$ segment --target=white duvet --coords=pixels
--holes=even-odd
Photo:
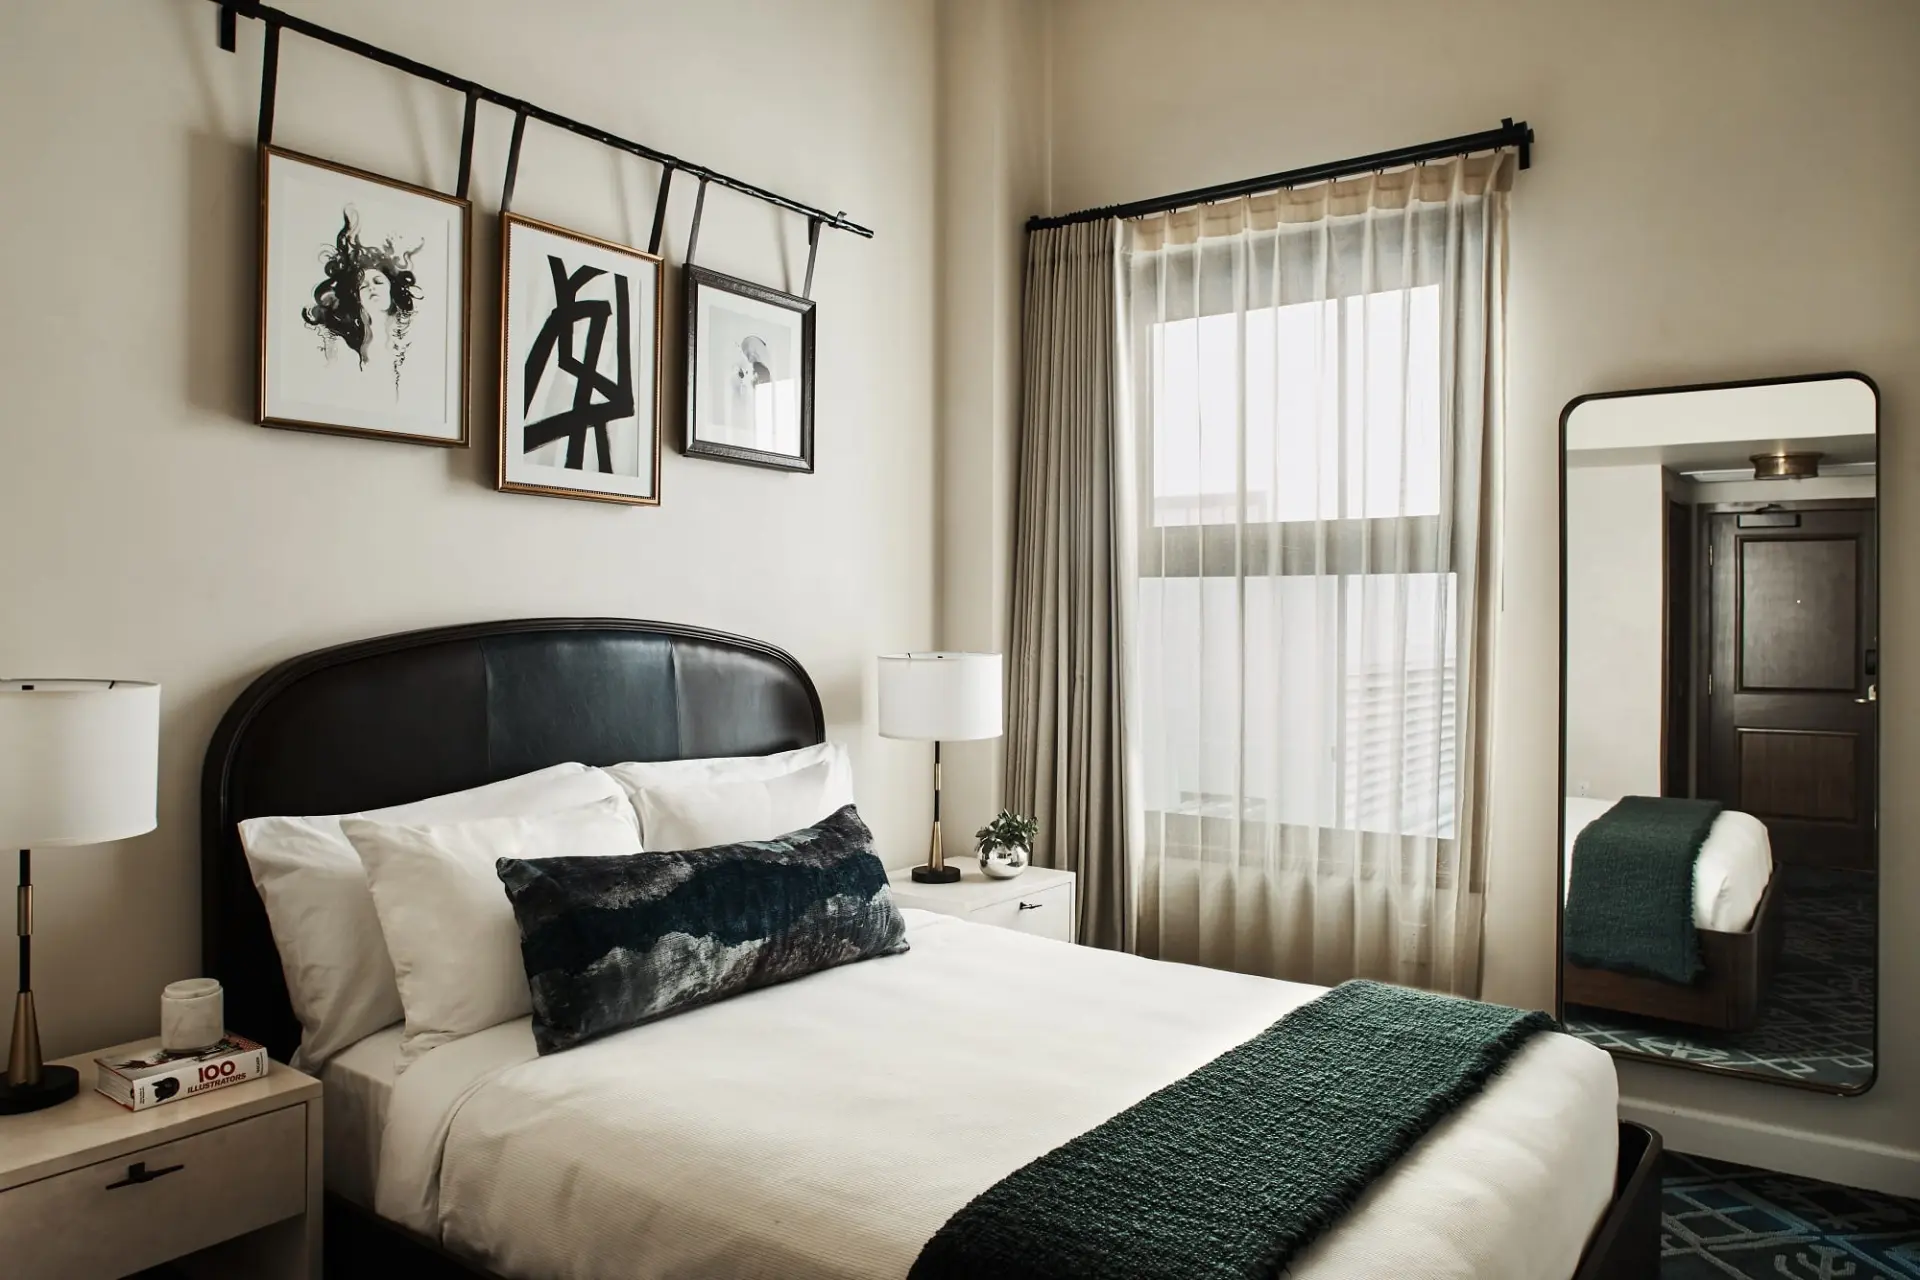
[[[829,970],[539,1059],[524,1018],[433,1050],[399,1077],[390,1102],[375,1198],[379,1212],[513,1277],[897,1280],[948,1216],[999,1179],[1255,1034],[1322,989],[1139,959],[909,910],[910,952]],[[1606,1053],[1562,1034],[1537,1035],[1487,1089],[1432,1131],[1292,1268],[1294,1280],[1566,1280],[1611,1196],[1616,1152],[1616,1081]]]
[[[1771,878],[1772,864],[1769,835],[1763,823],[1753,815],[1725,808],[1717,815],[1695,864],[1694,889],[1695,928],[1720,932],[1741,932],[1747,929]],[[1565,797],[1564,847],[1567,867],[1571,869],[1577,835],[1618,801],[1585,797]],[[1563,883],[1563,902],[1570,885],[1570,875]]]

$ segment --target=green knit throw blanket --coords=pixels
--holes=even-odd
[[[1568,960],[1582,966],[1653,977],[1679,984],[1691,984],[1704,969],[1693,912],[1694,872],[1699,853],[1722,806],[1718,801],[1628,796],[1580,832],[1575,843],[1564,917],[1564,950]]]
[[[1368,1186],[1454,1108],[1480,1091],[1532,1034],[1555,1026],[1549,1016],[1360,980],[1343,984],[1171,1085],[1011,1174],[964,1207],[928,1242],[910,1272],[910,1280],[1083,1280],[1250,1280],[1274,1277],[1348,1210]]]

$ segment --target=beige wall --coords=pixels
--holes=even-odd
[[[60,1055],[154,1031],[159,986],[198,970],[197,776],[208,735],[227,702],[267,664],[321,645],[412,627],[518,615],[609,614],[703,623],[764,638],[792,650],[820,683],[832,735],[854,744],[861,802],[892,862],[918,858],[928,809],[925,746],[881,741],[870,731],[872,654],[934,641],[934,18],[931,0],[794,5],[774,0],[580,0],[546,6],[505,0],[293,0],[295,11],[866,222],[880,233],[872,242],[827,232],[818,261],[818,475],[800,477],[676,456],[678,399],[670,389],[662,508],[640,509],[493,492],[495,220],[510,116],[483,108],[475,165],[474,449],[458,452],[264,429],[252,425],[254,136],[261,28],[243,22],[239,57],[214,46],[215,9],[203,0],[68,0],[0,5],[0,277],[7,301],[0,309],[0,504],[7,535],[0,539],[0,672],[140,676],[165,683],[160,830],[117,846],[50,853],[40,860],[36,980],[48,1052]],[[446,189],[456,172],[461,103],[454,95],[289,36],[282,49],[279,142]],[[528,128],[515,208],[583,231],[644,245],[658,176],[652,166],[536,124]],[[699,255],[704,264],[797,290],[805,263],[805,223],[717,189],[708,197]],[[694,191],[677,182],[666,253],[681,260]],[[676,286],[668,295],[667,387],[680,385]]]
[[[1043,0],[942,0],[938,3],[940,300],[938,309],[940,462],[939,643],[946,648],[1004,652],[1007,632],[1020,377],[1019,332],[1026,217],[1046,202],[1046,8]],[[999,804],[1000,739],[951,745],[945,752],[944,824],[949,853],[971,850],[973,832],[994,814]]]
[[[1664,549],[1666,473],[1656,464],[1611,467],[1575,467],[1567,472],[1568,677],[1566,794],[1606,799],[1662,793],[1662,729],[1664,686]]]
[[[1602,4],[1469,0],[1056,0],[1052,14],[1052,193],[1054,211],[1154,194],[1481,129],[1511,114],[1537,127],[1536,163],[1515,188],[1511,242],[1509,530],[1498,710],[1499,757],[1487,959],[1489,997],[1534,1005],[1552,998],[1557,673],[1556,420],[1567,400],[1587,391],[1852,368],[1876,378],[1883,395],[1885,649],[1903,653],[1920,621],[1920,508],[1898,497],[1920,474],[1920,253],[1911,213],[1920,203],[1920,29],[1911,0],[1615,0]],[[1698,1148],[1920,1192],[1920,949],[1909,941],[1920,927],[1920,792],[1898,784],[1920,767],[1920,688],[1890,662],[1884,692],[1884,929],[1880,1084],[1865,1098],[1845,1101],[1629,1063],[1621,1075],[1632,1108]]]

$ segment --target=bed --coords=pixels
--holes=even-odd
[[[327,1062],[328,1250],[343,1267],[406,1266],[414,1276],[898,1276],[931,1230],[986,1184],[1183,1075],[1321,990],[1102,952],[911,911],[908,953],[816,974],[540,1058],[524,1018],[439,1046],[400,1072],[395,1037],[371,1036]],[[820,700],[802,667],[772,646],[689,627],[624,620],[539,619],[454,627],[366,641],[296,658],[262,675],[231,706],[209,746],[203,793],[205,965],[227,985],[229,1022],[285,1059],[299,1037],[271,934],[234,831],[249,816],[352,811],[467,788],[564,761],[660,760],[776,753],[824,740]],[[1539,1035],[1486,1090],[1425,1136],[1291,1271],[1302,1280],[1382,1274],[1641,1277],[1657,1267],[1657,1134],[1613,1120],[1613,1074],[1605,1056],[1565,1036]],[[997,968],[1023,975],[1016,985],[982,980]]]
[[[1565,1003],[1721,1030],[1742,1030],[1754,1024],[1781,946],[1781,921],[1777,907],[1770,845],[1764,824],[1750,814],[1724,809],[1716,818],[1695,864],[1694,916],[1705,972],[1696,983],[1685,985],[1566,962],[1562,970],[1562,998]],[[1563,865],[1570,870],[1579,833],[1606,812],[1615,801],[1585,797],[1565,797],[1563,815]],[[1563,899],[1571,884],[1571,874],[1562,874]]]

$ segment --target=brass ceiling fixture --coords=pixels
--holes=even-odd
[[[1757,454],[1750,457],[1756,480],[1768,480],[1814,478],[1819,475],[1819,464],[1824,455],[1820,452],[1781,452],[1768,454]]]

